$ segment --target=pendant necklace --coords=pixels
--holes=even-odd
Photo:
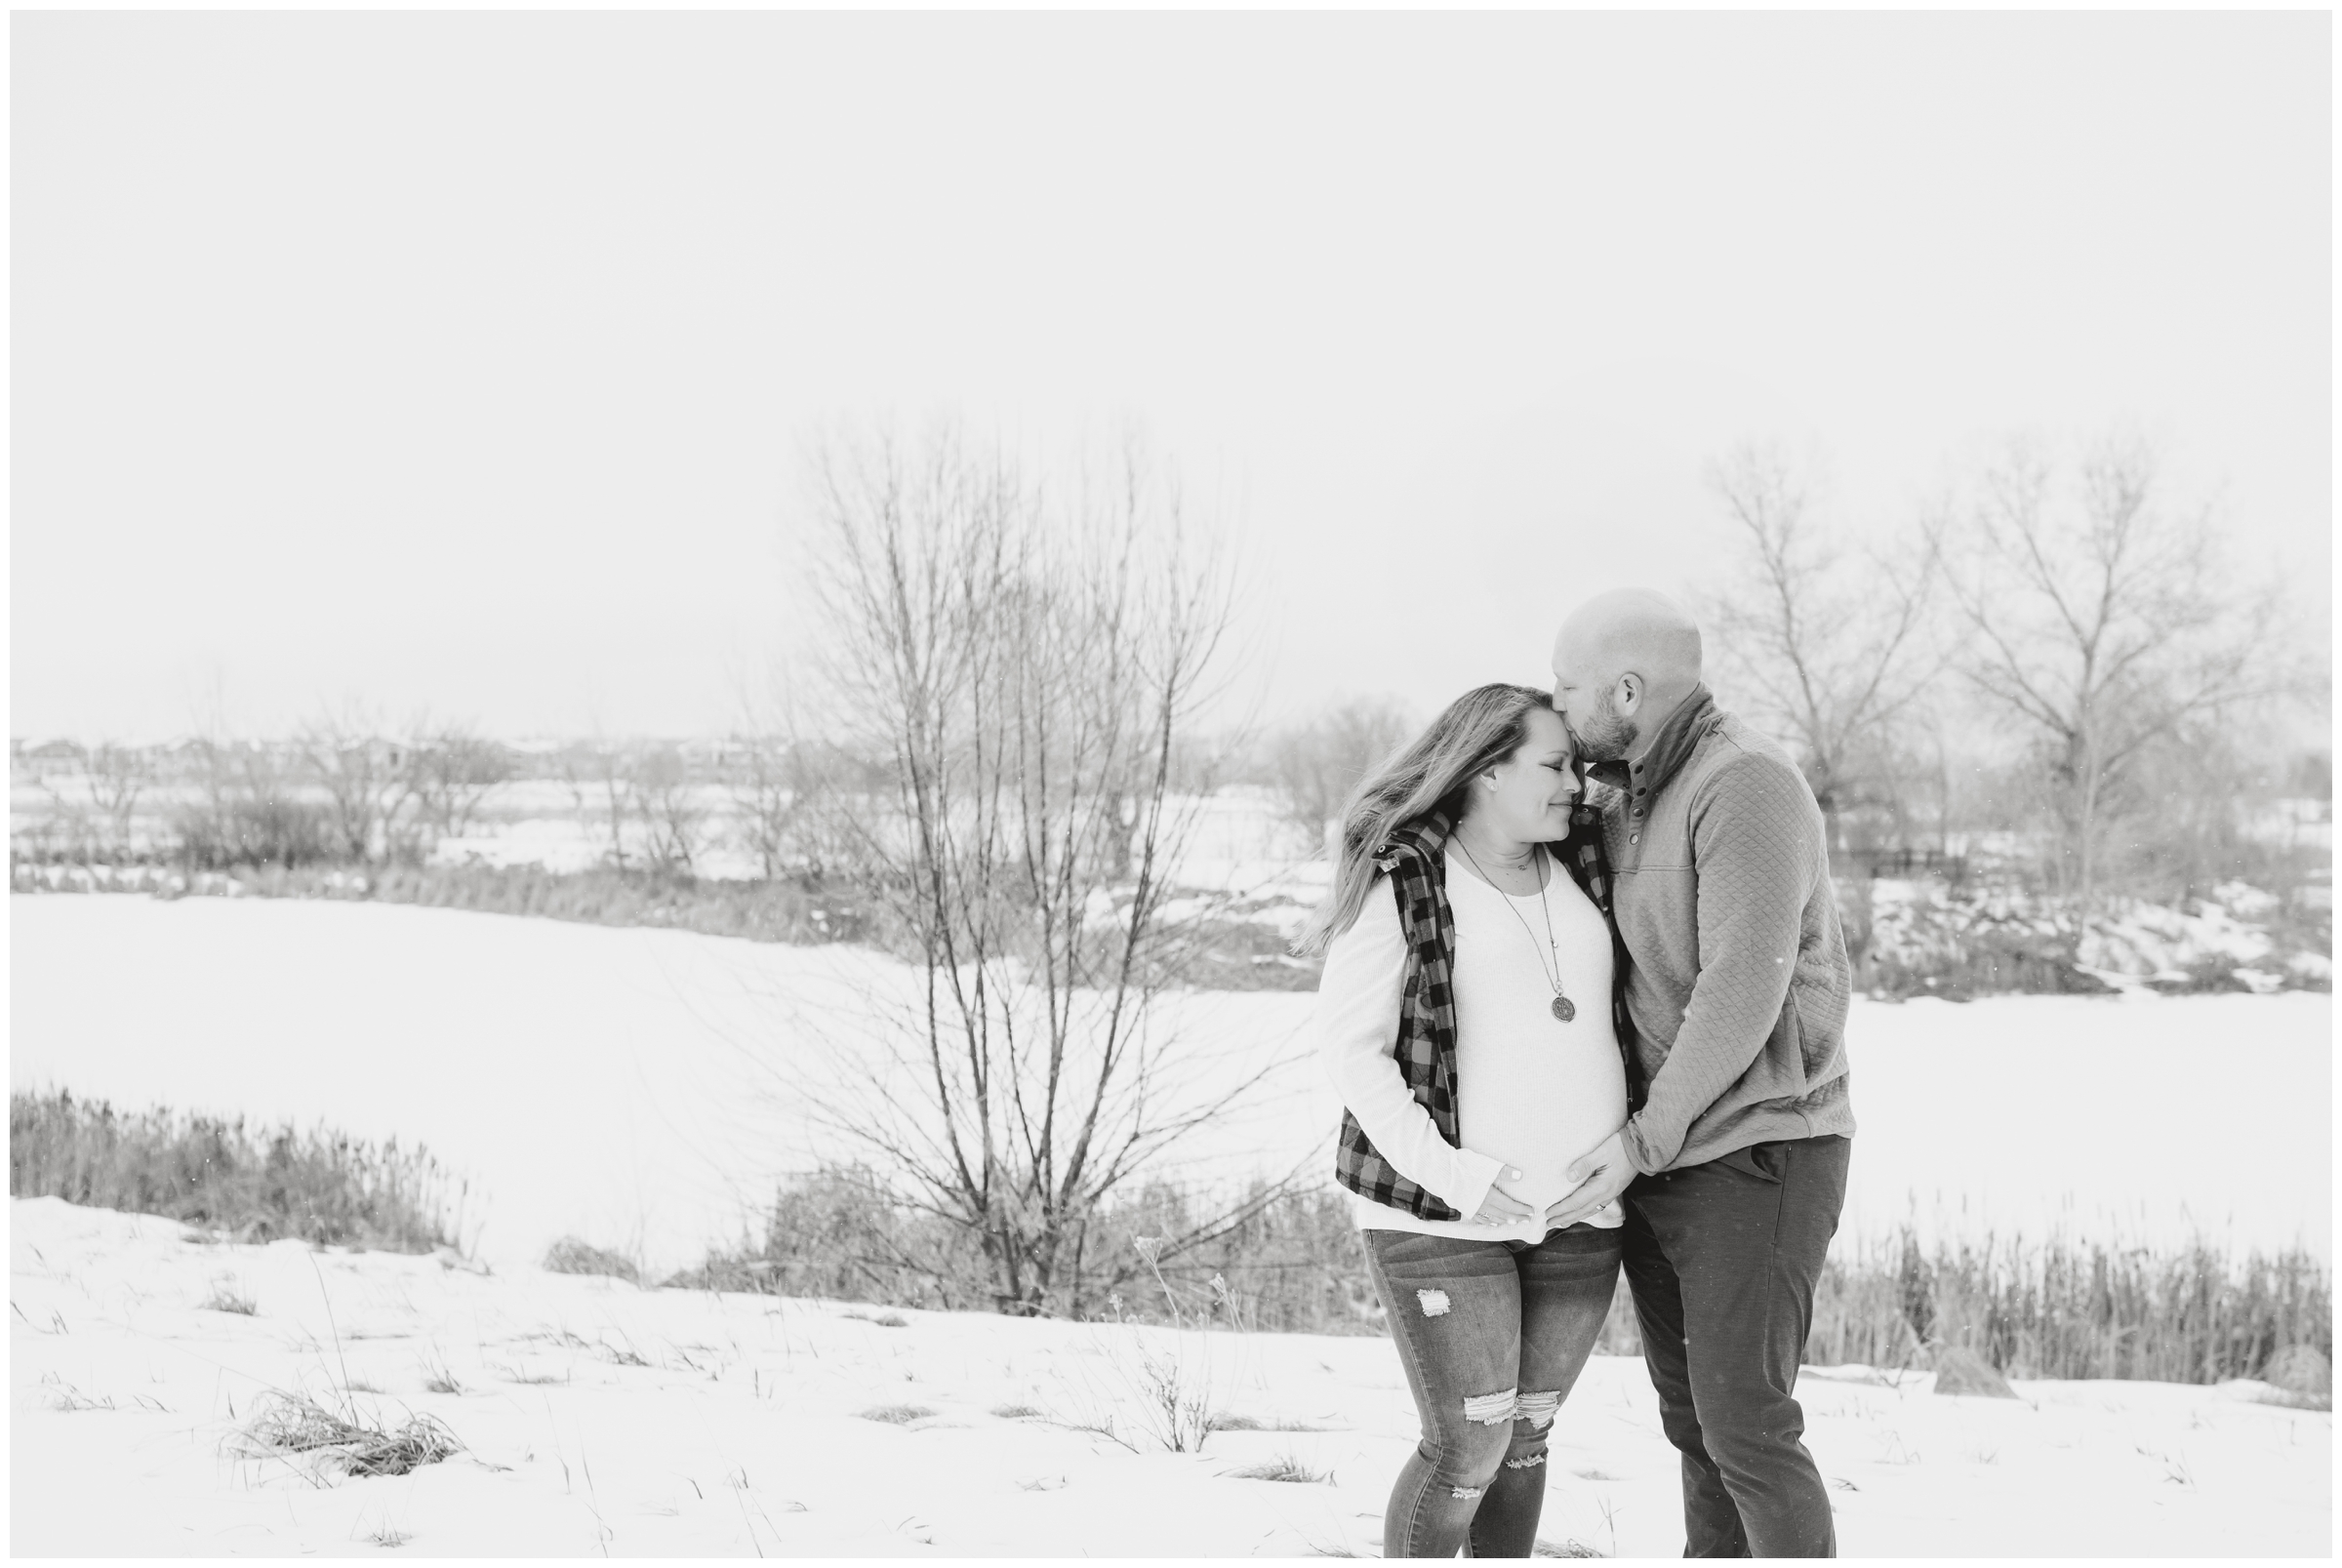
[[[1541,970],[1555,993],[1550,1009],[1556,1020],[1565,1024],[1572,1022],[1576,1015],[1576,1004],[1565,993],[1560,975],[1556,939],[1551,921],[1550,904],[1546,897],[1549,879],[1546,867],[1541,861],[1538,894],[1548,933],[1552,963],[1549,969],[1546,953],[1537,954]],[[1454,840],[1475,871],[1503,898],[1534,946],[1534,932],[1509,896],[1488,877],[1458,832]]]

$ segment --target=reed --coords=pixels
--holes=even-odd
[[[2071,1380],[2115,1378],[2202,1384],[2258,1375],[2280,1348],[2304,1345],[2331,1357],[2331,1274],[2326,1266],[2303,1250],[2237,1255],[2202,1242],[2150,1247],[2064,1237],[1944,1238],[1926,1242],[1909,1226],[1883,1237],[1841,1237],[1818,1280],[1806,1362],[1922,1368],[1938,1345],[1967,1347],[2012,1378]],[[1094,1217],[1084,1237],[1080,1280],[1066,1279],[1049,1306],[1061,1315],[1311,1333],[1376,1334],[1386,1332],[1345,1195],[1325,1188],[1279,1193],[1256,1187],[1242,1217],[1175,1251],[1172,1242],[1204,1229],[1201,1218],[1228,1208],[1226,1195],[1161,1182],[1137,1188]],[[987,1307],[989,1277],[974,1242],[952,1226],[889,1202],[868,1172],[833,1168],[791,1183],[779,1193],[761,1245],[719,1257],[669,1283],[951,1309]],[[1640,1353],[1631,1295],[1622,1280],[1596,1347],[1603,1354]],[[1136,1238],[1170,1238],[1154,1249],[1159,1281],[1132,1244]]]
[[[2126,1379],[2201,1384],[2253,1376],[2283,1347],[2308,1346],[2331,1357],[2331,1278],[2326,1266],[2300,1249],[2239,1256],[2200,1240],[2180,1245],[2125,1245],[2061,1236],[2030,1241],[2020,1235],[1922,1240],[1908,1226],[1894,1234],[1840,1248],[1818,1284],[1808,1359],[1817,1364],[1855,1362],[1886,1366],[1923,1364],[1926,1350],[1941,1344],[1971,1349],[2009,1377],[2047,1379]]]
[[[416,1253],[457,1244],[449,1210],[450,1179],[426,1149],[354,1140],[326,1129],[248,1128],[244,1121],[158,1109],[126,1114],[103,1101],[78,1100],[64,1091],[11,1095],[11,1192],[14,1197],[56,1196],[77,1204],[163,1216],[194,1224],[240,1242],[301,1237],[318,1243]]]

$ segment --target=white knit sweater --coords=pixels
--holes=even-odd
[[[1612,947],[1602,914],[1560,867],[1547,861],[1543,911],[1537,895],[1513,900],[1477,878],[1449,845],[1445,886],[1454,920],[1460,1148],[1448,1145],[1406,1088],[1394,1058],[1407,951],[1388,882],[1378,879],[1356,923],[1330,945],[1313,1016],[1321,1061],[1343,1100],[1388,1163],[1468,1217],[1475,1213],[1495,1181],[1541,1209],[1565,1195],[1564,1168],[1617,1130],[1627,1115],[1624,1071],[1611,1019]],[[1429,1221],[1356,1195],[1358,1226],[1490,1240],[1539,1241],[1546,1232],[1542,1217],[1510,1226]],[[1574,1022],[1555,1019],[1546,917],[1550,911],[1564,989],[1577,1005]],[[1604,1227],[1623,1223],[1615,1202],[1589,1221]]]

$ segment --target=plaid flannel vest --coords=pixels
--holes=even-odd
[[[1393,1055],[1405,1084],[1449,1146],[1461,1146],[1457,1098],[1456,1034],[1452,973],[1455,940],[1452,912],[1445,895],[1444,846],[1453,823],[1436,811],[1394,832],[1376,853],[1376,864],[1388,875],[1397,905],[1407,957]],[[1611,931],[1613,954],[1612,1017],[1627,1072],[1631,1104],[1638,1108],[1642,1097],[1624,1002],[1625,955],[1612,915],[1612,879],[1602,840],[1600,810],[1589,800],[1573,808],[1569,834],[1549,850],[1601,912]],[[1468,1218],[1392,1167],[1378,1152],[1353,1114],[1346,1110],[1336,1149],[1336,1178],[1341,1185],[1375,1201],[1434,1222]]]

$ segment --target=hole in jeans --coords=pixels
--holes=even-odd
[[[1555,1418],[1562,1395],[1559,1391],[1521,1393],[1518,1402],[1517,1417],[1527,1421],[1533,1428],[1542,1429],[1550,1426]]]
[[[1447,1314],[1451,1309],[1451,1301],[1446,1291],[1434,1289],[1421,1289],[1416,1292],[1424,1316],[1433,1317]]]
[[[1509,1388],[1500,1392],[1478,1396],[1467,1396],[1463,1401],[1464,1414],[1469,1422],[1493,1426],[1508,1423],[1514,1419],[1516,1406],[1516,1388]]]
[[[1505,1460],[1505,1467],[1512,1469],[1525,1469],[1544,1465],[1549,1457],[1547,1452],[1540,1451],[1531,1455],[1516,1459]]]
[[[1481,1498],[1486,1489],[1457,1485],[1451,1489],[1451,1496],[1456,1499],[1468,1500]]]

